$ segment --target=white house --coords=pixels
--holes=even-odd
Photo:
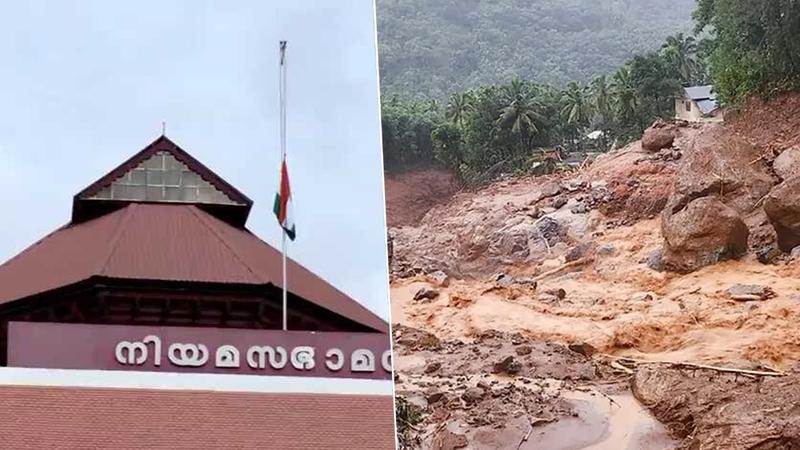
[[[683,87],[683,94],[675,99],[676,119],[697,122],[720,122],[724,120],[724,112],[716,99],[716,95],[713,91],[713,85],[707,85],[703,86]]]

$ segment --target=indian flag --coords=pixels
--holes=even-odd
[[[284,158],[281,166],[280,185],[275,197],[274,206],[273,211],[277,218],[280,225],[283,229],[288,237],[293,241],[296,235],[296,231],[293,213],[293,204],[291,194],[287,166]]]

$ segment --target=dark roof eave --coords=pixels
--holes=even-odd
[[[97,275],[63,286],[29,295],[18,299],[0,299],[0,315],[4,315],[26,304],[54,296],[74,293],[86,290],[107,287],[141,287],[171,289],[187,289],[192,288],[206,290],[210,292],[224,292],[239,291],[243,293],[262,293],[268,288],[280,288],[271,283],[259,284],[231,283],[167,280],[146,280],[109,277]],[[389,323],[375,316],[381,323],[372,325],[358,321],[322,307],[315,303],[303,298],[303,300],[313,305],[341,318],[372,330],[377,333],[389,334]]]

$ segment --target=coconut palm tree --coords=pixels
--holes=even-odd
[[[507,106],[501,108],[499,117],[496,122],[501,129],[508,129],[519,136],[521,147],[525,150],[530,150],[531,137],[540,131],[540,124],[543,119],[541,112],[541,106],[536,97],[534,88],[516,76],[504,89],[504,95]]]
[[[612,108],[613,100],[611,90],[611,83],[606,75],[600,75],[593,79],[590,86],[590,100],[592,108],[598,119],[599,128],[602,132],[601,144],[604,149],[608,147],[608,136],[610,133],[613,120],[613,112]]]
[[[635,115],[638,108],[638,98],[636,85],[632,77],[630,67],[628,66],[621,66],[615,74],[611,86],[612,97],[614,100],[614,106],[620,117],[631,117]]]
[[[699,69],[699,64],[697,58],[698,47],[694,36],[685,36],[682,32],[668,37],[662,47],[662,53],[676,68],[681,78],[681,83],[691,83],[694,81]]]
[[[465,119],[474,109],[474,99],[471,92],[465,92],[463,93],[457,93],[452,95],[447,103],[445,112],[446,118],[463,129]]]
[[[562,93],[562,107],[561,114],[572,132],[572,144],[580,148],[582,144],[581,131],[588,123],[592,110],[589,98],[589,91],[587,87],[580,84],[578,82],[572,81],[567,85],[567,89]]]

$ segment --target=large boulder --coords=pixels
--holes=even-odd
[[[662,121],[657,121],[656,123],[645,131],[642,138],[641,143],[643,149],[650,152],[657,152],[661,149],[671,147],[676,137],[676,132],[674,127]]]
[[[796,176],[785,181],[774,188],[764,199],[764,209],[777,234],[778,247],[785,252],[791,252],[794,247],[800,245],[800,176]]]
[[[684,156],[678,169],[674,189],[665,209],[671,214],[678,212],[695,199],[712,195],[744,216],[753,210],[778,181],[773,176],[767,163],[759,159],[763,155],[758,149],[740,137],[731,134],[722,127],[706,129],[697,135],[695,139],[684,151]]]
[[[773,162],[773,169],[781,180],[786,180],[794,177],[800,174],[800,147],[792,147],[782,152]]]
[[[749,232],[747,227],[736,210],[727,206],[715,197],[704,197],[692,201],[683,209],[675,214],[663,214],[662,219],[662,231],[664,238],[663,264],[665,269],[677,272],[690,272],[722,260],[739,257],[746,252]]]

